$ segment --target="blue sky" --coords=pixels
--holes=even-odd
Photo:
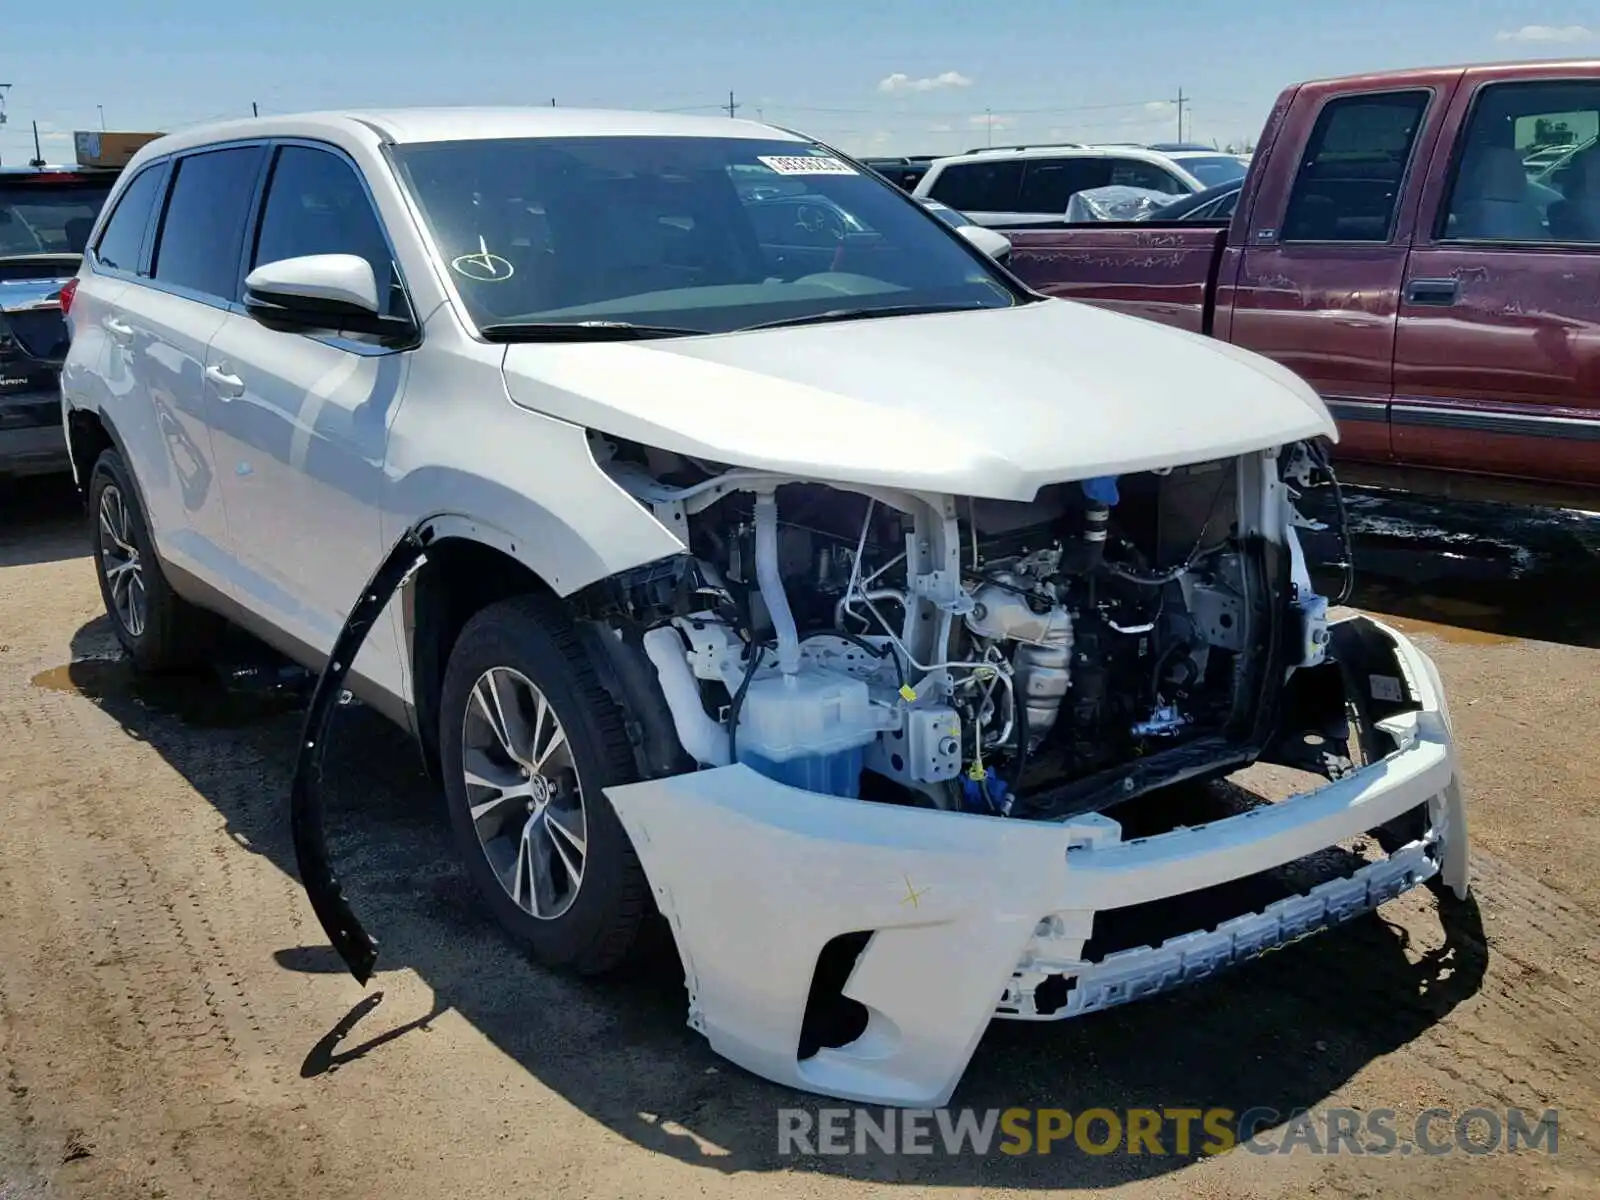
[[[15,166],[31,155],[30,121],[39,120],[47,160],[71,159],[70,130],[97,127],[101,105],[110,129],[166,129],[225,116],[312,108],[410,104],[535,103],[714,110],[732,88],[741,113],[803,129],[858,153],[950,153],[993,140],[1153,140],[1177,136],[1177,91],[1193,98],[1186,135],[1219,143],[1251,137],[1279,89],[1304,78],[1402,66],[1501,59],[1600,56],[1600,11],[1592,0],[1519,0],[1468,7],[1453,0],[1347,0],[1337,5],[1278,0],[1005,0],[994,3],[893,0],[585,0],[492,0],[407,6],[400,0],[169,1],[142,5],[126,0],[18,0],[7,4],[0,36],[0,82],[9,82],[8,124],[0,128],[0,161]]]

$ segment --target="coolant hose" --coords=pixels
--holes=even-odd
[[[680,742],[686,752],[702,765],[715,767],[728,765],[729,760],[726,736],[723,726],[705,712],[696,681],[687,661],[682,640],[671,626],[661,626],[645,633],[642,640],[645,653],[655,667]]]
[[[757,492],[754,506],[756,574],[760,592],[772,623],[777,643],[777,661],[781,673],[787,676],[796,675],[799,665],[799,643],[797,627],[784,590],[779,564],[776,496],[774,491]]]

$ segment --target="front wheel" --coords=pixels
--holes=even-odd
[[[525,596],[492,605],[469,620],[451,653],[440,704],[440,748],[449,815],[457,846],[478,891],[500,924],[545,964],[597,975],[619,964],[632,947],[649,904],[648,887],[636,855],[603,790],[638,777],[620,711],[599,682],[562,607],[553,597]]]

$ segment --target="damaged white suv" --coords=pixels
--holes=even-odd
[[[924,1105],[948,1098],[990,1018],[1070,1018],[1192,980],[1346,918],[1433,878],[1465,895],[1467,841],[1446,707],[1434,665],[1393,630],[1362,617],[1331,623],[1300,548],[1295,496],[1331,476],[1318,442],[1336,431],[1319,397],[1283,368],[1219,342],[1030,293],[962,236],[868,170],[796,134],[741,121],[528,108],[312,114],[200,128],[151,143],[124,172],[63,303],[74,334],[62,384],[73,463],[90,503],[106,607],[132,659],[160,670],[200,655],[219,618],[237,622],[324,675],[320,704],[344,688],[413,730],[445,793],[461,853],[490,910],[545,963],[598,972],[620,961],[652,907],[667,918],[684,964],[692,1025],[729,1059],[791,1086],[864,1101]],[[1384,851],[1267,904],[1205,917],[1201,896],[1374,830]],[[1197,822],[1185,810],[1195,784],[1265,759],[1327,776],[1304,793]],[[349,958],[353,927],[312,836],[296,842],[329,933]],[[1176,896],[1192,922],[1147,938],[1117,933],[1128,917]]]

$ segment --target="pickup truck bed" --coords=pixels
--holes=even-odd
[[[1600,509],[1600,138],[1600,61],[1438,68],[1326,81],[1287,88],[1273,107],[1229,225],[1144,222],[1009,228],[1012,272],[1044,294],[1103,306],[1224,339],[1274,358],[1316,386],[1340,424],[1337,458],[1347,479],[1419,491]],[[1554,153],[1540,139],[1567,138]]]
[[[1217,273],[1227,234],[1227,225],[1164,225],[1110,222],[1091,226],[1016,229],[1006,231],[1012,243],[1011,269],[1041,292],[1061,299],[1082,300],[1200,333],[1213,333]]]

